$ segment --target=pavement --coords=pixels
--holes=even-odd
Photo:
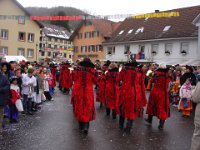
[[[167,120],[163,131],[159,131],[157,127],[159,122],[160,121],[155,117],[151,127],[145,125],[144,118],[140,118],[134,121],[133,127],[130,135],[124,134],[118,127],[118,119],[114,121],[110,115],[110,117],[106,116],[105,108],[100,109],[99,104],[96,102],[97,119],[91,122],[88,136],[84,136],[78,132],[78,124],[73,115],[72,107],[70,103],[70,96],[62,94],[60,91],[56,91],[54,97],[54,101],[44,102],[41,106],[42,108],[32,116],[20,115],[20,120],[18,124],[7,124],[2,134],[2,138],[0,138],[0,150],[190,150],[191,138],[194,130],[193,117],[187,118],[183,118],[176,108],[172,107],[171,110],[171,117]],[[146,118],[146,115],[142,116]]]

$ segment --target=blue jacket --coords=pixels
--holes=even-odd
[[[10,85],[8,80],[6,76],[4,76],[0,71],[0,106],[5,106],[6,104],[9,99],[10,95]]]

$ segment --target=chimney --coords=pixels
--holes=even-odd
[[[155,13],[159,13],[160,11],[159,10],[155,10]]]

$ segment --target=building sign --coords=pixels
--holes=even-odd
[[[78,58],[83,58],[87,57],[92,58],[98,58],[98,55],[96,54],[89,54],[87,55],[78,55]]]

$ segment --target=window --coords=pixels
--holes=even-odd
[[[33,49],[28,49],[27,56],[27,57],[31,58],[29,57],[34,57],[34,53]]]
[[[48,41],[51,41],[51,38],[49,36]]]
[[[78,52],[78,46],[74,46],[74,52]]]
[[[51,52],[48,52],[48,57],[51,57]]]
[[[172,26],[165,26],[165,29],[164,27],[163,32],[167,32],[171,27]]]
[[[81,52],[83,53],[87,52],[87,46],[81,46]]]
[[[70,60],[72,58],[70,54],[69,56]]]
[[[65,52],[64,55],[65,59],[67,56],[67,54]]]
[[[135,33],[136,34],[140,33],[141,31],[141,34],[144,30],[144,27],[141,27],[140,29],[139,27]]]
[[[92,37],[98,37],[99,36],[99,32],[97,31],[93,31],[92,33]]]
[[[102,51],[102,45],[96,45],[96,52]]]
[[[8,30],[2,29],[1,32],[1,38],[7,40],[8,40]]]
[[[85,32],[85,38],[91,38],[91,32]]]
[[[58,42],[58,40],[59,39],[55,38],[55,42]]]
[[[51,48],[51,44],[48,44],[48,48]]]
[[[107,54],[110,55],[115,54],[115,47],[107,47]]]
[[[181,48],[180,52],[181,54],[186,55],[188,53],[189,49],[189,43],[187,42],[182,42],[181,44]]]
[[[151,51],[153,55],[154,53],[154,55],[158,53],[158,44],[152,44],[152,50]]]
[[[58,48],[57,45],[54,45],[54,49],[56,50]]]
[[[34,34],[32,33],[28,33],[28,42],[34,42]]]
[[[19,16],[18,19],[18,23],[21,24],[25,24],[25,16]]]
[[[41,56],[45,56],[45,52],[43,51],[41,51]]]
[[[26,38],[25,34],[26,36],[25,32],[19,32],[19,35],[18,40],[21,41],[25,41],[25,36]]]
[[[166,44],[165,45],[165,54],[169,55],[170,54],[172,53],[172,43],[168,43]]]
[[[87,51],[91,52],[95,52],[95,45],[89,45],[89,50]]]
[[[129,54],[130,50],[130,45],[125,45],[124,49],[125,47],[124,51],[124,54]]]
[[[0,47],[0,53],[4,55],[8,55],[8,47]]]
[[[25,56],[25,49],[23,48],[18,48],[18,55],[21,56]]]
[[[78,39],[82,39],[82,33],[78,33]]]

